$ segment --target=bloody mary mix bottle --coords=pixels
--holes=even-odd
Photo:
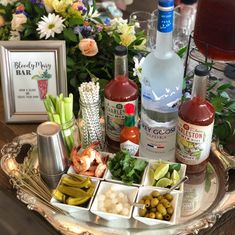
[[[115,76],[106,86],[104,92],[105,100],[104,98],[105,108],[105,115],[106,137],[108,148],[111,151],[120,150],[120,132],[124,125],[125,112],[124,111],[124,105],[128,103],[133,103],[137,108],[138,100],[138,88],[136,83],[128,78],[128,67],[127,52],[127,48],[123,46],[117,46],[115,49]]]
[[[187,173],[198,173],[204,171],[206,167],[208,158],[210,153],[210,149],[212,137],[215,111],[212,105],[206,99],[207,81],[209,72],[206,65],[201,64],[201,65],[196,66],[194,78],[193,82],[192,95],[192,99],[181,104],[179,108],[179,113],[177,129],[176,148],[176,160],[183,163],[187,165]]]
[[[135,114],[135,108],[134,104],[129,103],[125,105],[125,121],[123,129],[121,130],[120,137],[120,149],[122,150],[126,150],[132,155],[138,156],[139,150],[139,143],[140,133],[138,127],[136,127],[136,124],[135,119],[136,121]]]

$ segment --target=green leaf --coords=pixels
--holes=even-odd
[[[67,66],[71,67],[75,66],[76,63],[75,62],[71,57],[67,56],[66,60]]]
[[[225,108],[226,107],[231,110],[234,111],[235,111],[235,100],[233,100],[228,102],[225,104]]]
[[[217,91],[220,93],[226,90],[232,86],[231,83],[226,83],[222,85],[217,88]]]
[[[24,35],[25,38],[32,34],[34,31],[34,29],[30,27],[26,27],[28,28],[25,28]]]
[[[78,17],[74,18],[76,17],[69,19],[69,26],[74,26],[81,25],[83,23],[83,19],[81,18],[76,18]]]
[[[187,50],[187,47],[189,46],[185,46],[185,47],[180,48],[177,53],[180,58],[184,58],[182,57],[186,54]]]
[[[63,34],[65,38],[65,40],[72,41],[73,42],[77,42],[78,41],[77,38],[76,34],[74,33],[72,29],[65,29],[63,32]]]
[[[217,112],[221,112],[223,109],[223,104],[224,98],[222,97],[215,96],[217,97],[212,98],[210,101],[214,107]]]

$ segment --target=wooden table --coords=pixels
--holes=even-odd
[[[22,235],[55,235],[59,234],[53,227],[38,214],[35,212],[28,210],[26,206],[17,199],[14,191],[8,181],[8,178],[0,168],[0,211],[1,209],[0,218],[0,230],[2,235],[11,235],[15,234]],[[3,103],[2,90],[1,88],[0,97],[0,149],[5,144],[10,141],[15,137],[22,134],[29,133],[36,130],[38,124],[6,124],[4,121],[4,110]],[[232,210],[221,217],[221,219],[209,230],[200,232],[201,235],[205,234],[206,235],[212,234],[215,235],[230,235],[235,234],[234,228],[235,220],[235,210]],[[231,172],[231,180],[235,180],[235,172]]]

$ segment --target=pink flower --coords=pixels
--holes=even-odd
[[[86,56],[94,56],[98,53],[98,49],[96,41],[94,39],[86,38],[87,39],[83,39],[79,42],[79,46],[78,44],[80,51],[81,49],[82,54]]]
[[[0,27],[3,27],[5,24],[5,20],[3,16],[1,14],[0,17]]]
[[[25,29],[24,28],[23,24],[27,22],[27,17],[23,14],[13,14],[13,17],[11,23],[12,30],[18,31],[21,32]]]

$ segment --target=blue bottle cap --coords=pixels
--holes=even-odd
[[[159,0],[159,4],[158,2],[159,6],[164,7],[170,7],[174,6],[174,0]]]

